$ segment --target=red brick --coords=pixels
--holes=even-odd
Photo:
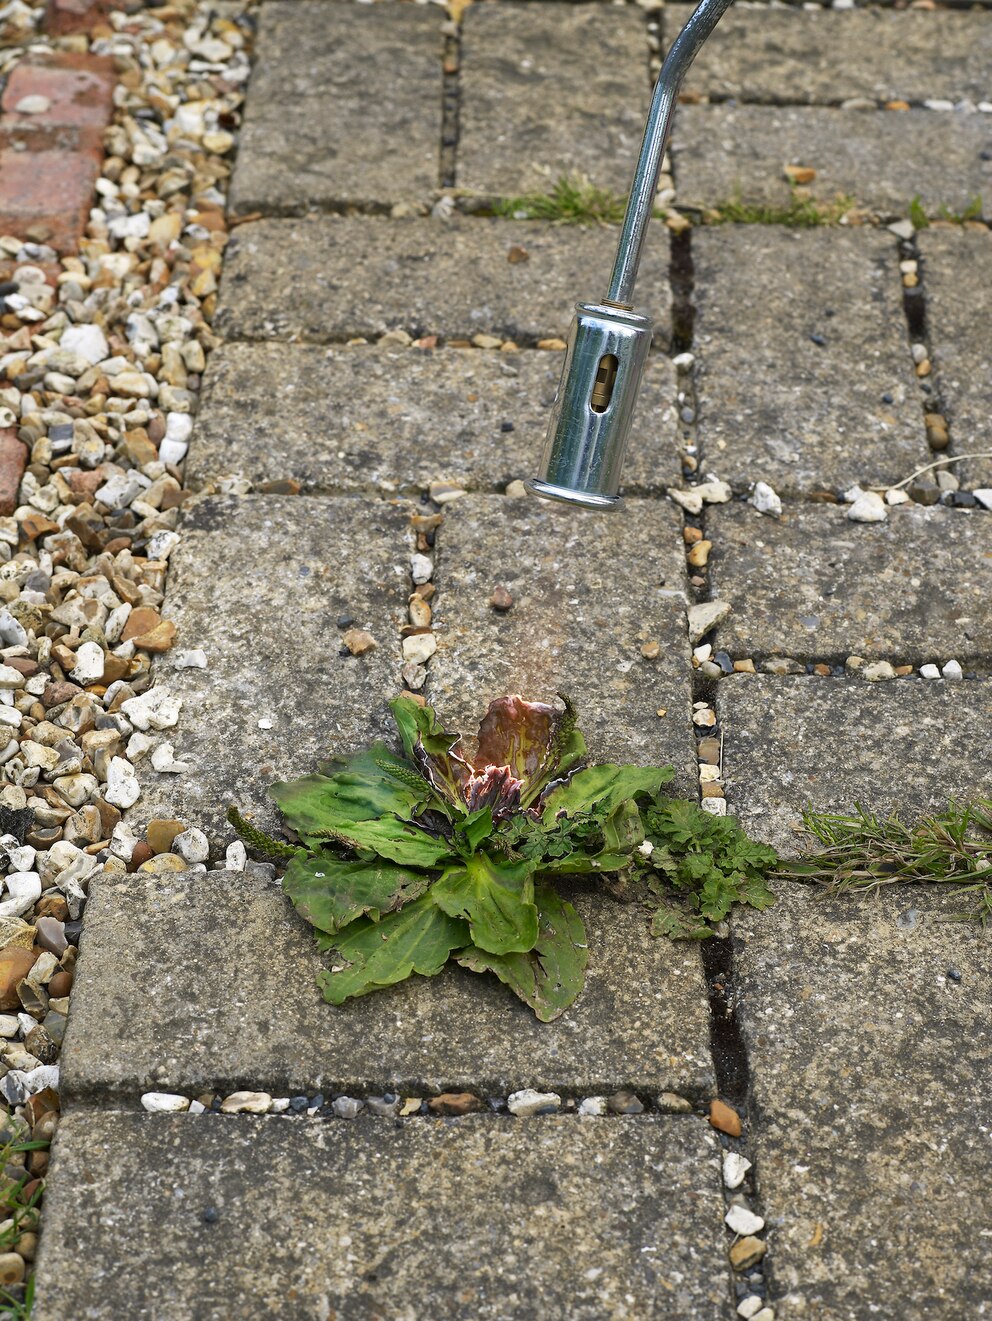
[[[12,127],[106,127],[112,115],[113,91],[116,80],[113,60],[109,57],[92,56],[87,53],[62,52],[48,58],[22,61],[15,66],[0,101],[5,125]],[[16,107],[24,98],[33,95],[42,95],[51,102],[50,109],[42,114],[27,115],[17,114]]]
[[[19,487],[27,462],[27,448],[18,438],[15,428],[0,429],[0,516],[8,517],[13,514],[18,502],[17,498]]]
[[[48,0],[45,13],[44,28],[49,35],[58,36],[89,32],[94,26],[105,18],[110,9],[116,7],[114,0]]]
[[[0,134],[0,233],[46,243],[62,253],[75,252],[86,225],[93,200],[94,185],[99,174],[101,155],[97,152],[59,147],[18,151],[5,135]]]

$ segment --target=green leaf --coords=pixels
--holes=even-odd
[[[539,869],[542,874],[557,875],[587,875],[618,871],[630,865],[631,859],[628,854],[613,854],[605,851],[595,854],[588,854],[577,851],[571,855],[542,861]]]
[[[471,942],[481,949],[498,954],[532,949],[538,937],[538,913],[534,900],[534,873],[537,866],[531,861],[514,863],[482,853],[466,858],[463,865],[449,869],[434,885],[430,893],[433,901],[450,916],[469,919]]]
[[[358,821],[326,832],[328,836],[359,849],[369,849],[379,856],[406,866],[421,868],[432,868],[457,856],[451,846],[445,839],[431,835],[413,824],[389,816],[378,820]]]
[[[644,841],[644,829],[640,814],[636,805],[632,800],[626,800],[619,805],[603,824],[603,834],[605,847],[608,852],[631,854]]]
[[[493,817],[491,807],[486,806],[469,815],[456,826],[456,834],[464,838],[470,853],[474,853],[479,845],[493,833]]]
[[[415,972],[430,977],[441,970],[453,950],[463,945],[467,937],[467,925],[443,913],[432,901],[428,894],[383,917],[377,922],[364,917],[358,918],[334,937],[320,942],[323,948],[332,948],[336,953],[337,969],[324,971],[317,980],[328,1003],[340,1004],[345,1000],[403,980]]]
[[[473,947],[461,950],[455,957],[463,967],[476,972],[492,972],[532,1009],[541,1022],[550,1022],[571,1005],[582,990],[588,955],[585,932],[581,920],[573,907],[549,887],[538,887],[535,894],[539,917],[539,929],[536,946],[530,952],[499,955]]]
[[[631,765],[604,764],[585,768],[577,772],[567,783],[554,790],[546,800],[543,816],[545,823],[550,824],[558,814],[572,815],[593,812],[600,818],[609,818],[625,800],[634,800],[638,795],[656,795],[661,785],[669,781],[675,772],[669,767],[647,768]]]
[[[414,817],[436,798],[430,786],[412,764],[398,757],[381,742],[347,760],[342,768],[331,774],[314,774],[292,781],[270,785],[269,792],[289,824],[305,840],[319,839],[340,826],[381,817],[390,814],[408,819]],[[333,769],[325,764],[324,771]]]
[[[777,901],[777,897],[761,877],[744,877],[738,883],[738,893],[740,901],[760,911],[770,907]]]
[[[298,855],[290,863],[283,878],[283,889],[301,916],[320,930],[333,934],[357,918],[366,914],[374,920],[420,897],[431,883],[429,875],[411,871],[386,863],[370,863],[343,861],[325,852],[309,856]]]
[[[662,904],[653,916],[650,930],[654,937],[666,937],[673,940],[688,939],[701,940],[713,935],[712,928],[695,914],[667,904]]]

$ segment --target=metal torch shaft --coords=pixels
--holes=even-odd
[[[648,225],[654,209],[659,177],[670,132],[674,109],[682,82],[697,53],[733,0],[702,0],[684,26],[668,52],[654,90],[620,235],[606,302],[630,307],[633,303],[633,291]]]

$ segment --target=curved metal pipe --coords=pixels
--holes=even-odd
[[[618,244],[607,301],[630,307],[648,224],[653,212],[658,183],[677,99],[685,75],[704,42],[734,0],[701,0],[673,43],[666,57],[654,90]]]

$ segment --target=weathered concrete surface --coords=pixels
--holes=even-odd
[[[620,1321],[720,1321],[727,1309],[717,1142],[701,1121],[688,1118],[581,1121],[576,1119],[407,1121],[397,1128],[387,1121],[321,1123],[113,1114],[83,1111],[68,1115],[60,1128],[34,1315],[37,1321],[232,1321],[323,1321],[327,1318],[449,1318],[453,1321],[530,1321],[535,1315],[594,1321],[607,1315]]]
[[[211,359],[186,478],[198,490],[222,474],[241,473],[257,483],[295,477],[310,492],[422,489],[437,479],[471,489],[502,490],[509,481],[535,474],[563,360],[562,352],[453,350],[236,343],[220,346]],[[655,354],[646,369],[625,476],[626,490],[658,490],[681,479],[675,371],[668,358]]]
[[[691,725],[691,685],[684,599],[685,571],[677,512],[669,502],[631,501],[606,524],[565,507],[496,497],[469,497],[451,505],[441,532],[436,613],[438,651],[431,663],[429,693],[454,727],[474,730],[489,700],[510,690],[548,702],[562,689],[574,700],[592,759],[675,766],[677,791],[688,792],[695,781]],[[506,586],[515,600],[511,611],[494,611],[489,600],[497,583]],[[652,660],[641,655],[642,643],[659,642],[660,654]]]
[[[935,369],[935,382],[952,427],[953,452],[992,454],[992,338],[988,332],[992,321],[992,232],[947,227],[925,231],[917,236],[922,256],[928,312],[928,328]],[[992,459],[984,457],[957,464],[953,468],[968,488],[992,487]]]
[[[671,148],[681,206],[713,207],[733,199],[751,206],[788,207],[793,195],[784,165],[809,166],[817,171],[816,179],[803,190],[824,205],[845,197],[883,217],[905,216],[915,196],[928,214],[939,215],[941,206],[962,213],[976,197],[992,194],[992,126],[987,115],[952,114],[916,109],[901,113],[835,109],[815,106],[687,105],[678,108]]]
[[[933,98],[956,102],[966,98],[978,102],[988,98],[992,31],[985,14],[945,10],[900,12],[876,8],[842,12],[758,5],[732,9],[724,16],[691,68],[685,84],[689,94],[750,101],[835,104],[860,97],[881,102],[900,99],[919,104]],[[688,6],[668,5],[665,12],[665,40],[673,39],[692,9]]]
[[[987,794],[992,772],[992,751],[985,733],[992,710],[992,681],[958,682],[909,680],[869,683],[864,681],[801,676],[787,677],[739,676],[720,683],[718,705],[724,740],[724,779],[729,807],[749,832],[784,852],[794,853],[803,841],[801,811],[808,804],[819,810],[852,811],[857,803],[884,813],[896,810],[909,821],[954,797],[966,799]]]
[[[392,727],[385,702],[398,692],[399,629],[405,617],[409,580],[408,509],[388,503],[344,499],[310,502],[289,497],[220,497],[204,500],[188,510],[180,523],[181,543],[171,559],[165,614],[178,625],[178,647],[155,663],[155,680],[184,698],[179,727],[165,735],[174,742],[177,759],[192,764],[184,775],[158,774],[145,757],[137,767],[144,794],[130,814],[132,821],[175,816],[205,829],[214,841],[234,838],[225,818],[229,804],[260,810],[258,821],[274,822],[276,813],[265,804],[265,787],[275,779],[306,772],[332,752],[354,751]],[[371,631],[379,646],[361,657],[341,656],[340,615]],[[178,668],[175,654],[191,647],[205,650],[209,668]]]
[[[651,938],[645,911],[610,900],[593,887],[569,886],[586,926],[591,957],[586,986],[576,1004],[553,1024],[543,1024],[495,978],[450,967],[433,979],[418,977],[335,1008],[324,1003],[315,979],[328,960],[318,954],[313,929],[299,918],[277,884],[231,871],[205,874],[135,875],[93,885],[62,1063],[66,1094],[95,1101],[108,1095],[133,1104],[142,1091],[262,1088],[276,1095],[323,1092],[357,1095],[468,1090],[503,1096],[526,1085],[585,1096],[632,1088],[648,1097],[666,1089],[698,1099],[714,1094],[707,1001],[698,947]]]
[[[599,227],[561,226],[507,220],[455,217],[448,221],[329,216],[310,220],[267,220],[240,227],[227,251],[217,325],[229,339],[299,338],[320,341],[378,335],[397,327],[417,336],[434,332],[450,339],[491,332],[526,345],[546,337],[565,337],[576,300],[599,297],[607,286],[615,245],[615,231]],[[656,321],[655,342],[666,344],[670,332],[669,251],[667,231],[659,225],[651,234],[640,273],[645,301]],[[508,260],[511,248],[524,247],[528,260]]]
[[[517,195],[527,192],[546,193],[560,177],[584,174],[596,185],[623,195],[627,192],[641,138],[649,97],[647,30],[638,10],[594,3],[555,10],[542,1],[473,7],[466,11],[462,35],[460,83],[461,103],[457,185],[489,195]]]
[[[743,225],[708,228],[693,236],[700,437],[707,466],[742,490],[759,479],[770,483],[780,494],[863,485],[885,485],[900,480],[930,461],[902,307],[897,245],[892,236],[865,229],[790,230],[775,226]]]
[[[782,521],[765,517],[748,505],[734,504],[708,510],[706,529],[715,546],[709,558],[711,591],[716,598],[731,602],[733,611],[717,631],[717,644],[736,656],[779,655],[808,661],[857,655],[915,664],[956,658],[963,664],[989,657],[992,638],[992,521],[987,513],[913,505],[891,507],[887,523],[867,525],[849,522],[845,506],[788,504]]]
[[[230,201],[234,213],[287,213],[337,205],[385,205],[414,200],[429,205],[439,182],[442,88],[440,13],[435,9],[399,4],[328,6],[291,0],[272,0],[261,9],[258,39],[259,56],[251,78]]]
[[[898,886],[865,903],[850,895],[827,900],[803,886],[780,887],[780,903],[762,915],[743,910],[734,920],[738,1004],[752,1076],[752,1148],[769,1235],[769,1272],[779,1321],[878,1317],[880,1321],[985,1316],[992,1312],[992,1270],[984,1221],[976,1212],[987,1196],[992,1116],[988,1023],[992,1014],[992,932],[949,920],[967,900],[944,887]]]

